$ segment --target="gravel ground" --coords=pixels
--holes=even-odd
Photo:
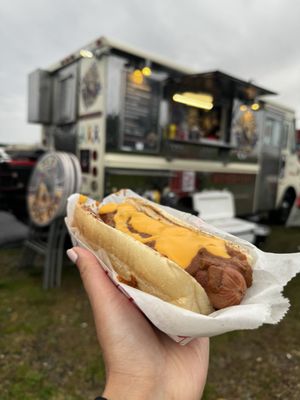
[[[1,270],[0,274],[0,400],[44,400],[49,399],[62,400],[92,399],[101,392],[105,376],[103,364],[96,340],[90,309],[76,269],[66,261],[64,267],[62,288],[46,291],[41,289],[42,260],[38,260],[36,265],[21,271],[18,267],[21,255],[21,249],[0,249]],[[229,333],[211,339],[211,358],[208,379],[203,400],[252,400],[284,399],[295,400],[300,398],[300,275],[286,286],[285,295],[290,299],[291,307],[286,317],[276,326],[265,326],[253,331],[242,331]],[[296,252],[300,243],[300,230],[272,227],[272,234],[262,249],[274,252]]]

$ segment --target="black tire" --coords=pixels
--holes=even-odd
[[[277,222],[280,224],[285,224],[287,221],[291,211],[295,199],[289,196],[289,197],[284,198],[281,203],[277,213]]]

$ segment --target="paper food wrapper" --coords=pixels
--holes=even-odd
[[[80,235],[77,229],[72,226],[72,218],[79,194],[73,194],[68,200],[66,223],[74,245],[83,247],[89,250],[97,257],[101,264],[117,287],[135,303],[155,326],[181,344],[185,344],[196,337],[211,337],[227,332],[244,329],[255,329],[265,323],[270,324],[275,324],[279,322],[289,309],[289,301],[281,294],[286,283],[300,271],[300,253],[283,254],[265,253],[246,241],[218,229],[206,223],[198,217],[167,207],[161,207],[176,217],[196,227],[234,242],[247,249],[254,259],[253,284],[247,291],[241,304],[216,311],[207,316],[186,310],[166,302],[156,297],[143,292],[118,281],[117,276],[104,250],[100,248],[96,251],[92,250]],[[127,197],[140,197],[135,193],[129,190],[123,190],[105,198],[101,204],[112,202],[120,203]],[[88,200],[92,205],[94,200]]]

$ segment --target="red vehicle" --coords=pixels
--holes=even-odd
[[[9,148],[0,149],[0,209],[13,212],[18,218],[25,219],[27,218],[27,210],[26,201],[27,185],[33,169],[39,157],[44,153],[44,149],[22,149],[13,147]]]
[[[299,129],[297,130],[296,131],[296,145],[297,153],[300,159],[300,129]]]

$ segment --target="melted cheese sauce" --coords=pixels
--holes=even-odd
[[[84,195],[80,194],[79,197],[79,204],[83,204],[87,202],[86,201],[88,200],[88,197]]]
[[[187,228],[171,224],[166,221],[158,221],[137,210],[133,205],[124,203],[118,204],[110,203],[99,208],[99,214],[103,214],[107,213],[116,212],[114,219],[117,229],[133,237],[144,244],[155,241],[155,249],[161,254],[172,260],[182,267],[187,268],[200,249],[204,248],[212,254],[216,256],[220,256],[226,258],[231,258],[227,252],[224,239],[209,236],[197,231],[197,233]],[[136,231],[150,235],[150,237],[144,238],[138,234],[130,231],[128,224]]]

